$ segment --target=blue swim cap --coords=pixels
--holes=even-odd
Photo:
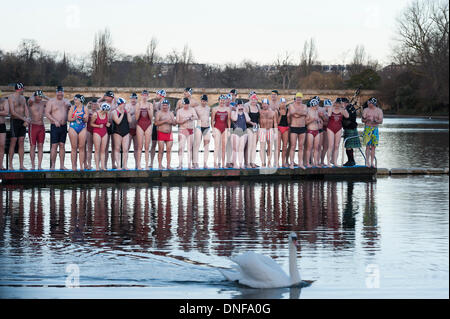
[[[117,101],[117,105],[125,104],[126,102],[126,100],[122,98],[118,98]]]
[[[324,99],[324,106],[332,106],[332,101],[330,99],[326,99],[325,101]]]

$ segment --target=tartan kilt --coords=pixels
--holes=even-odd
[[[355,138],[348,140],[345,144],[345,148],[360,148],[361,146],[360,138]],[[344,139],[349,138],[347,137],[359,136],[358,131],[357,129],[344,129]]]

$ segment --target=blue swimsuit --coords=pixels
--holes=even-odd
[[[82,112],[78,113],[75,120],[76,121],[70,122],[70,127],[76,131],[78,135],[86,126],[86,124],[83,120],[83,118],[85,114],[84,105],[82,108]],[[72,115],[72,116],[77,113],[77,110],[76,107]]]

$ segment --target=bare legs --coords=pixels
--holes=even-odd
[[[191,134],[187,136],[181,133],[178,134],[179,144],[179,152],[178,150],[179,158],[179,169],[182,169],[183,165],[183,156],[185,145],[187,145],[188,161],[188,168],[191,169],[192,167],[192,154],[193,146],[194,136],[195,135]]]
[[[227,129],[223,132],[221,133],[217,128],[213,128],[213,134],[215,147],[214,148],[214,168],[216,168],[225,167],[225,163],[227,135],[228,135]]]
[[[159,169],[164,169],[164,167],[162,165],[162,161],[164,153],[164,144],[166,147],[167,168],[168,169],[172,169],[170,165],[171,163],[171,151],[173,143],[172,141],[158,141],[158,157]]]
[[[248,164],[253,168],[257,167],[256,166],[255,161],[256,155],[256,151],[258,139],[258,132],[254,132],[252,128],[248,128],[247,130],[248,140],[247,146],[248,160]]]
[[[244,149],[247,142],[247,134],[242,135],[232,134],[233,144],[233,153],[232,157],[233,163],[234,168],[238,168],[237,169],[241,168],[245,168],[245,160]]]
[[[1,133],[0,136],[0,170],[5,170],[5,167],[3,165],[4,157],[4,153],[6,137],[6,133]]]
[[[374,162],[375,158],[375,152],[376,146],[372,145],[367,145],[365,154],[366,156],[366,166],[376,168],[376,166]]]
[[[65,165],[64,167],[65,153],[65,144],[63,143],[56,143],[51,145],[51,152],[50,156],[51,160],[51,165],[50,169],[53,170],[55,169],[56,164],[56,160],[58,153],[58,147],[59,149],[60,169],[62,170],[66,170]]]
[[[319,151],[320,142],[321,138],[319,133],[314,137],[312,134],[308,133],[307,136],[307,140],[306,161],[306,167],[310,167],[313,165],[320,167],[321,167],[320,162],[320,155],[321,155]],[[313,159],[312,164],[311,162],[311,158]]]
[[[43,149],[43,144],[41,143],[37,143],[38,153],[38,170],[42,170]],[[30,144],[30,156],[32,168],[33,171],[35,168],[35,159],[36,145],[34,145]]]
[[[114,155],[115,161],[117,165],[117,168],[121,170],[123,169],[127,170],[128,151],[128,147],[130,135],[128,134],[123,137],[120,134],[114,133],[113,136]],[[121,163],[120,158],[120,152],[121,148],[122,150],[123,163]]]
[[[93,140],[93,133],[92,133],[88,131],[86,133],[86,153],[85,168],[89,170],[93,169],[92,168],[92,157],[94,145]]]
[[[77,134],[75,130],[73,128],[69,128],[69,137],[72,151],[71,152],[71,156],[72,170],[77,170],[77,154],[79,151],[79,157],[80,169],[83,170],[85,169],[85,155],[86,147],[85,149],[86,143],[86,133],[87,131],[85,127],[81,132]]]
[[[202,139],[203,139],[204,151],[204,162],[203,167],[207,169],[207,163],[209,155],[209,150],[210,136],[209,129],[205,130],[203,134],[200,128],[195,128],[194,134],[193,151],[193,164],[194,168],[198,168],[198,159],[199,151]]]
[[[304,148],[305,140],[305,135],[307,134],[302,134],[290,133],[290,168],[294,170],[294,159],[295,151],[298,141],[298,166],[303,169],[306,169],[303,165]]]
[[[329,129],[327,129],[328,142],[327,161],[327,165],[330,166],[336,166],[338,155],[340,141],[342,133],[342,129],[335,133]]]
[[[21,137],[17,138],[11,138],[10,141],[9,156],[9,160],[10,170],[13,170],[13,160],[16,143],[18,143],[19,160],[20,164],[20,170],[25,170],[24,163],[24,137]]]
[[[96,170],[105,170],[106,168],[106,148],[108,140],[108,136],[107,134],[102,137],[96,133],[94,133],[93,136],[93,142],[95,146],[95,158]]]
[[[138,125],[136,129],[137,144],[137,148],[134,151],[136,155],[136,168],[138,169],[142,169],[141,167],[141,163],[142,149],[144,145],[145,155],[145,164],[146,162],[145,169],[149,168],[149,163],[150,142],[152,141],[152,126],[149,126],[145,132],[142,129],[139,125]],[[152,157],[152,163],[153,161],[153,155]],[[150,166],[151,167],[154,165],[152,164]]]

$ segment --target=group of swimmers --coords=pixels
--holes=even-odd
[[[172,128],[178,125],[179,161],[178,169],[183,169],[185,149],[187,149],[187,168],[199,168],[200,147],[203,143],[203,168],[208,168],[210,136],[214,138],[214,168],[256,168],[256,157],[258,142],[261,166],[300,168],[337,166],[338,151],[342,134],[346,139],[345,145],[348,161],[343,166],[355,166],[353,149],[360,147],[356,118],[357,108],[346,98],[326,99],[322,102],[318,96],[314,97],[305,104],[300,92],[289,102],[273,89],[270,97],[260,100],[256,92],[250,92],[247,103],[238,98],[238,91],[234,89],[220,96],[218,106],[211,108],[208,103],[208,95],[202,95],[199,101],[192,97],[193,91],[190,87],[184,90],[184,97],[177,102],[173,113],[165,90],[156,91],[156,98],[150,99],[150,94],[146,89],[139,95],[132,92],[128,102],[123,97],[116,97],[113,91],[107,91],[103,97],[87,102],[83,95],[76,93],[72,102],[64,97],[64,88],[58,85],[55,98],[49,98],[39,89],[27,101],[23,95],[25,85],[17,83],[13,94],[5,98],[0,97],[0,169],[4,170],[3,162],[6,134],[6,117],[11,116],[10,126],[9,169],[13,169],[13,159],[17,142],[19,156],[20,170],[24,170],[24,139],[28,129],[32,169],[35,169],[36,146],[38,155],[38,170],[42,170],[43,146],[45,138],[44,115],[50,122],[51,159],[50,169],[54,170],[59,152],[60,169],[64,169],[66,137],[68,133],[71,146],[71,156],[72,170],[92,170],[92,154],[94,154],[95,170],[105,170],[110,156],[109,148],[111,144],[111,160],[113,169],[127,169],[128,153],[133,143],[136,169],[142,169],[142,152],[144,151],[145,169],[152,169],[158,147],[158,169],[171,169],[171,152],[173,144]],[[378,125],[383,122],[383,112],[377,105],[377,98],[371,98],[362,114],[362,121],[365,125],[363,140],[366,145],[366,166],[374,167],[375,149],[378,144]],[[162,165],[166,153],[166,168]],[[297,163],[294,157],[297,150]]]

